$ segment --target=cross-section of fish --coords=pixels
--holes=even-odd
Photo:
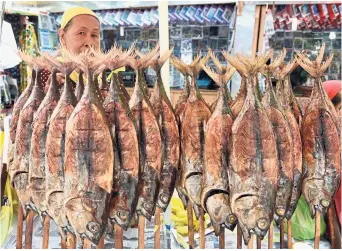
[[[172,52],[172,50],[160,55],[159,59],[154,60],[151,64],[152,67],[155,71],[157,76],[155,86],[151,96],[151,103],[158,121],[160,121],[160,126],[164,139],[163,144],[164,156],[164,160],[161,172],[160,189],[157,201],[157,206],[165,211],[170,201],[173,194],[176,183],[176,178],[180,155],[180,140],[177,119],[169,99],[164,88],[161,76],[161,68]]]
[[[139,190],[139,195],[138,204],[136,210],[137,214],[141,215],[150,220],[155,211],[156,202],[159,192],[161,170],[163,165],[163,140],[158,121],[155,115],[147,93],[147,88],[143,73],[149,64],[157,54],[158,47],[156,47],[148,54],[143,56],[138,59],[130,58],[127,62],[136,72],[136,79],[134,91],[129,102],[129,106],[132,112],[137,124],[138,133],[140,145],[140,159]]]
[[[100,100],[96,86],[96,81],[93,76],[96,69],[100,64],[99,60],[89,51],[76,55],[72,55],[65,50],[65,54],[69,60],[74,61],[77,65],[85,74],[87,78],[87,82],[81,99],[76,106],[66,125],[64,172],[65,176],[64,197],[64,212],[78,239],[78,242],[83,246],[82,241],[84,236],[97,245],[105,229],[107,224],[109,209],[109,203],[113,182],[113,173],[114,157],[113,144],[107,119]]]
[[[46,190],[46,172],[45,168],[46,164],[45,160],[46,148],[46,143],[47,135],[49,127],[48,122],[56,106],[60,96],[56,76],[58,70],[53,67],[52,72],[51,81],[47,92],[37,111],[35,112],[34,119],[32,123],[32,133],[30,150],[29,171],[29,188],[31,191],[31,198],[37,210],[40,215],[44,214],[47,209],[46,198],[45,194]]]
[[[215,109],[209,119],[205,129],[205,139],[202,194],[201,196],[202,206],[208,213],[215,231],[216,235],[219,235],[222,226],[226,226],[228,229],[233,230],[237,224],[237,220],[230,207],[229,196],[228,165],[229,158],[232,148],[232,134],[233,116],[229,106],[229,96],[227,95],[225,86],[234,73],[236,69],[230,66],[222,66],[211,52],[210,55],[214,62],[217,61],[216,65],[217,73],[215,73],[209,66],[201,65],[205,71],[220,87],[218,100],[216,104]]]
[[[337,112],[322,86],[321,77],[332,61],[333,55],[328,56],[326,60],[322,65],[325,44],[323,44],[316,59],[317,60],[311,61],[301,53],[297,53],[298,56],[297,61],[315,80],[314,86],[311,96],[311,101],[303,117],[302,124],[303,164],[304,174],[302,191],[306,200],[309,204],[311,216],[314,217],[317,209],[323,216],[332,204],[334,196],[340,183],[340,177],[341,157],[340,152],[341,148],[339,139],[340,135],[340,131]]]
[[[269,54],[251,59],[244,58],[243,64],[236,59],[224,52],[223,54],[226,59],[246,77],[247,89],[247,94],[243,108],[233,123],[232,134],[233,143],[232,150],[229,160],[228,176],[231,206],[233,212],[236,216],[243,235],[246,246],[253,231],[261,240],[266,234],[273,219],[274,208],[278,179],[278,161],[276,141],[271,123],[262,105],[256,95],[255,89],[256,85],[255,81],[255,77],[262,66],[266,63],[269,58]]]

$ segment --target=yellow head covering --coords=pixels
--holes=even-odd
[[[99,19],[95,13],[91,10],[89,8],[83,7],[73,7],[68,9],[64,12],[64,13],[61,20],[61,28],[64,29],[67,24],[68,24],[70,20],[76,16],[81,15],[89,15],[93,16],[99,20]]]

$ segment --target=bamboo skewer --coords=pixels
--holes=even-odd
[[[69,232],[67,232],[67,242],[66,240],[67,249],[76,249],[76,239],[75,235]]]
[[[333,205],[329,208],[328,213],[328,218],[329,230],[331,238],[331,248],[333,249],[337,248],[335,244],[336,240],[335,242],[336,235],[335,237],[334,219],[335,221],[334,216],[334,205]]]
[[[61,249],[67,249],[67,246],[66,239],[62,237],[61,240]]]
[[[98,245],[95,247],[98,249],[104,249],[104,241],[105,233],[104,233],[101,238]]]
[[[248,243],[248,249],[253,249],[254,245],[254,234],[252,234],[250,239]]]
[[[16,243],[16,249],[22,249],[22,245],[23,225],[24,218],[23,213],[23,209],[21,203],[19,203],[18,214],[17,230]]]
[[[281,221],[280,226],[280,249],[284,249],[284,225],[283,221]]]
[[[257,249],[261,249],[261,241],[260,237],[257,237]]]
[[[49,243],[50,224],[50,218],[47,214],[44,218],[43,227],[43,238],[42,249],[48,249]]]
[[[91,241],[86,238],[85,237],[84,242],[83,249],[91,249]]]
[[[221,231],[219,237],[219,249],[225,249],[225,228],[223,227],[221,227]]]
[[[199,227],[199,239],[200,237],[199,242],[200,240],[199,247],[201,249],[205,249],[205,227],[204,210],[202,207],[200,212]]]
[[[287,229],[288,233],[287,235],[288,237],[287,236],[288,244],[288,249],[292,249],[292,222],[290,218],[287,223]]]
[[[145,220],[144,216],[140,215],[139,217],[138,230],[138,249],[144,249],[144,238],[145,224]]]
[[[156,209],[155,216],[155,222],[156,230],[154,234],[154,248],[156,249],[160,249],[160,225],[161,223],[160,219],[161,213],[161,209],[157,207]]]
[[[115,224],[114,227],[114,245],[115,249],[123,249],[123,230],[120,225]]]
[[[242,234],[241,229],[239,225],[237,225],[237,249],[242,249]]]
[[[320,235],[320,212],[317,210],[316,209],[315,216],[315,234],[314,245],[314,249],[319,249]]]
[[[187,205],[187,209],[188,223],[188,231],[189,245],[189,249],[194,249],[194,233],[193,220],[193,216],[192,205],[190,201],[189,201]]]
[[[273,237],[274,231],[273,220],[270,225],[268,237],[268,249],[273,249]]]
[[[25,249],[32,249],[32,245],[33,231],[33,223],[34,211],[33,211],[29,209],[27,214],[26,223],[25,243]]]

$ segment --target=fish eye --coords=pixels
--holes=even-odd
[[[322,199],[321,202],[322,206],[326,208],[329,207],[330,203],[330,201],[326,199]]]
[[[117,216],[123,220],[126,220],[127,218],[127,213],[124,211],[118,211],[117,214]]]
[[[87,228],[90,232],[94,234],[99,232],[100,230],[100,225],[98,223],[94,222],[91,222],[87,224]]]
[[[150,204],[149,204],[145,202],[143,205],[143,206],[146,210],[150,210],[151,208]]]
[[[170,197],[166,194],[162,193],[159,197],[160,199],[163,203],[167,203],[167,202],[169,198]]]
[[[235,223],[236,221],[237,220],[235,215],[232,214],[228,216],[226,220],[228,222],[231,224]]]
[[[261,219],[257,221],[257,225],[260,230],[266,230],[268,226],[268,224],[266,220],[267,219]]]

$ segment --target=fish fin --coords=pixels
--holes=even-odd
[[[201,61],[200,64],[202,68],[209,76],[213,81],[214,79],[214,82],[220,85],[222,85],[222,81],[219,74],[215,73],[213,69],[210,66],[203,64]]]
[[[163,53],[158,60],[158,65],[160,69],[170,57],[171,56],[173,52],[173,48],[170,49],[172,50],[169,50]]]
[[[233,76],[236,71],[236,68],[232,66],[227,66],[226,68],[226,72],[223,78],[224,84],[228,84],[227,83]]]
[[[212,225],[214,229],[216,237],[217,235],[218,237],[221,231],[221,226],[218,224],[212,224]]]
[[[212,51],[213,50],[209,49],[208,53],[210,57],[217,69],[219,73],[222,73],[223,69],[223,67],[217,57]]]
[[[325,48],[325,43],[323,43],[320,49],[317,57],[316,60],[317,65],[320,65],[323,59]]]
[[[236,69],[242,77],[243,76],[247,77],[247,71],[246,66],[241,63],[236,59],[238,58],[233,57],[230,55],[225,51],[222,52],[222,53],[225,58],[232,66],[236,68]]]

